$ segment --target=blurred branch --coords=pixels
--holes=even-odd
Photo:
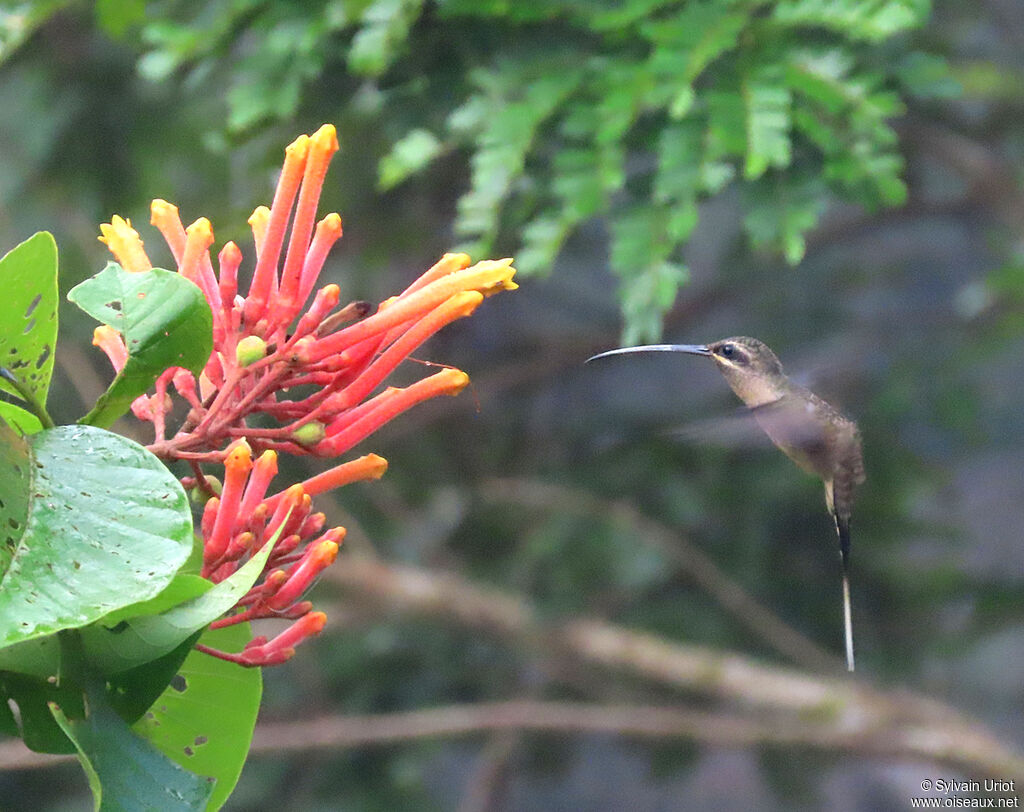
[[[748,630],[783,656],[808,670],[838,673],[844,670],[843,662],[814,643],[755,600],[738,584],[726,576],[710,558],[684,536],[646,517],[624,500],[603,500],[581,490],[534,480],[506,478],[489,480],[478,489],[484,499],[501,504],[516,505],[535,509],[604,516],[611,522],[634,529],[638,540],[656,549],[672,562]]]
[[[514,757],[522,742],[522,737],[519,729],[496,731],[483,747],[471,772],[456,812],[485,812],[489,809],[502,808],[499,799],[504,791]]]
[[[362,602],[373,602],[385,610],[434,617],[493,634],[557,658],[568,658],[589,669],[596,665],[628,674],[709,699],[736,703],[740,716],[672,711],[674,718],[659,710],[653,717],[675,719],[675,735],[706,741],[728,735],[756,740],[932,761],[973,774],[1024,781],[1024,756],[1004,746],[983,727],[947,705],[904,691],[881,691],[849,678],[813,676],[799,671],[760,664],[738,654],[672,642],[596,620],[574,620],[545,624],[524,598],[475,586],[457,576],[351,558],[329,571],[332,580]],[[594,722],[589,725],[606,724],[620,732],[640,733],[624,723]],[[539,730],[557,716],[545,713],[531,727]],[[623,709],[621,714],[636,719],[636,708]],[[606,718],[600,709],[589,711],[604,719],[617,719],[614,713]]]
[[[821,688],[833,705],[816,714],[768,717],[751,712],[749,707],[733,713],[690,710],[671,707],[550,702],[529,700],[445,706],[401,713],[359,716],[322,716],[304,721],[261,723],[255,731],[252,753],[317,752],[339,749],[503,730],[567,733],[599,733],[650,738],[684,738],[708,744],[733,747],[766,744],[816,748],[858,755],[930,761],[972,774],[1017,781],[1024,779],[1024,760],[992,739],[982,728],[958,717],[953,710],[920,698],[870,693],[858,686],[825,686]],[[0,764],[6,769],[41,767],[72,758],[29,753],[19,740],[0,743]],[[906,705],[930,708],[931,719],[915,718],[915,709]]]

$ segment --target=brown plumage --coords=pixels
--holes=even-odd
[[[819,477],[824,483],[827,506],[835,521],[841,557],[847,668],[854,671],[854,657],[849,583],[850,557],[850,518],[856,489],[865,479],[860,437],[856,425],[821,398],[787,378],[775,353],[761,341],[747,337],[731,337],[706,345],[649,345],[612,350],[595,356],[590,360],[616,354],[661,351],[682,352],[711,358],[736,394],[746,405],[759,425],[775,445],[804,470]]]

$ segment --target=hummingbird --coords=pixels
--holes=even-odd
[[[843,610],[847,669],[852,672],[855,668],[850,591],[850,517],[856,489],[865,479],[861,442],[856,424],[811,391],[788,378],[774,352],[761,341],[748,337],[730,337],[705,345],[661,344],[619,348],[592,356],[587,362],[617,354],[657,352],[678,352],[707,357],[715,363],[736,395],[740,398],[772,442],[802,469],[821,478],[824,485],[826,504],[835,524],[838,537],[841,564]]]

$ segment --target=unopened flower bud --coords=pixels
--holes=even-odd
[[[266,357],[267,345],[263,338],[255,335],[249,335],[240,340],[236,347],[236,360],[240,367],[246,367]]]
[[[194,504],[205,504],[212,494],[214,496],[220,496],[222,492],[222,485],[219,479],[213,476],[205,475],[205,488],[201,486],[199,482],[195,482],[188,490],[189,497]]]
[[[315,420],[304,424],[292,432],[291,439],[300,444],[305,446],[314,445],[324,439],[326,435],[324,423]]]

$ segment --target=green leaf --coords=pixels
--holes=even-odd
[[[389,154],[381,159],[378,166],[378,189],[386,191],[401,183],[411,175],[421,170],[437,157],[443,151],[443,145],[432,133],[424,129],[415,129],[409,132],[394,144]]]
[[[0,400],[0,417],[22,435],[29,435],[42,430],[43,426],[39,418],[35,414],[12,403]]]
[[[454,228],[458,236],[477,240],[485,250],[494,237],[502,204],[511,193],[515,182],[523,173],[527,155],[540,127],[561,103],[579,84],[583,76],[582,71],[562,68],[557,72],[550,72],[547,59],[522,65],[505,64],[497,71],[476,73],[475,78],[482,89],[473,119],[482,128],[476,137],[476,151],[471,160],[471,189],[458,200],[458,215]]]
[[[79,760],[88,777],[96,809],[112,812],[159,809],[165,812],[192,812],[205,806],[214,789],[211,779],[202,777],[183,768],[144,738],[139,736],[113,711],[101,690],[94,689],[88,692],[88,711],[85,719],[72,719],[54,702],[50,707],[54,718],[77,749]]]
[[[782,70],[770,65],[761,67],[744,77],[742,85],[743,96],[746,107],[746,131],[747,135],[745,177],[749,180],[758,178],[771,167],[778,168],[788,167],[791,159],[791,148],[789,134],[791,123],[790,113],[791,95],[784,83]]]
[[[186,659],[177,676],[143,717],[132,727],[136,732],[150,741],[170,758],[190,771],[216,778],[216,786],[207,808],[216,810],[224,803],[236,784],[248,753],[261,699],[262,685],[260,669],[242,667],[193,650]],[[251,638],[252,632],[248,623],[205,632],[199,642],[210,647],[226,651],[239,651]]]
[[[666,204],[675,204],[681,201],[689,203],[695,201],[701,186],[700,168],[703,150],[701,141],[702,129],[696,121],[688,120],[669,124],[663,129],[659,138],[657,152],[658,163],[654,180],[653,197],[656,202]]]
[[[525,225],[522,231],[522,245],[516,253],[516,265],[524,275],[545,273],[550,271],[571,226],[569,222],[554,212],[546,211]]]
[[[67,297],[96,319],[116,329],[123,335],[129,355],[124,367],[90,413],[81,419],[82,423],[106,427],[127,410],[134,399],[147,390],[161,373],[172,367],[182,367],[198,374],[206,364],[212,351],[212,317],[210,308],[198,286],[176,273],[160,269],[130,274],[115,263],[110,263],[103,271],[72,289]]]
[[[19,542],[27,526],[29,513],[31,477],[31,459],[28,442],[0,419],[0,579],[6,573],[17,550]]]
[[[20,527],[4,529],[6,568],[0,576],[0,647],[86,625],[119,608],[155,597],[168,585],[192,549],[192,522],[187,498],[177,480],[158,459],[136,443],[101,429],[87,426],[59,426],[15,443],[9,429],[1,434],[4,472],[13,476],[0,478],[0,502]],[[22,526],[20,518],[27,504],[27,519]]]
[[[405,43],[410,29],[420,14],[425,0],[375,0],[363,10],[362,26],[354,38],[348,56],[348,63],[353,73],[370,76],[379,76],[387,69],[397,56],[399,50]]]
[[[231,609],[254,584],[262,573],[275,542],[275,538],[264,544],[260,551],[228,578],[186,601],[181,602],[158,614],[142,614],[120,622],[112,630],[104,627],[108,624],[95,625],[83,631],[83,644],[90,664],[107,674],[116,673],[165,655],[186,639]],[[182,579],[193,579],[199,576],[179,576],[178,582],[183,586]]]
[[[802,260],[806,249],[804,235],[816,226],[827,201],[827,191],[821,180],[815,176],[796,177],[789,175],[763,179],[760,183],[750,185],[746,199],[745,230],[756,248],[780,251],[790,265],[794,265]]]
[[[686,267],[667,260],[676,245],[669,231],[673,220],[670,209],[639,206],[621,214],[612,224],[611,261],[612,268],[621,279],[620,294],[625,322],[623,341],[628,344],[657,339],[661,330],[661,317],[673,304],[678,288],[689,277]]]
[[[675,86],[670,107],[670,116],[678,120],[689,112],[698,97],[692,85],[712,63],[736,47],[741,33],[750,22],[752,16],[750,10],[730,8],[729,4],[712,0],[692,0],[676,13],[646,22],[640,26],[641,33],[656,45],[650,59],[650,69],[669,78]]]
[[[625,321],[622,343],[629,345],[655,340],[660,337],[662,316],[672,307],[678,289],[688,278],[688,269],[684,266],[667,261],[645,268],[623,280],[620,293]]]
[[[784,25],[817,26],[833,30],[848,38],[879,41],[905,30],[922,25],[926,21],[931,9],[931,0],[781,0],[776,5],[772,15],[774,20]]]
[[[106,677],[108,698],[117,713],[129,724],[137,722],[167,688],[200,637],[202,632],[197,632],[184,640],[174,649],[160,657],[133,668]]]
[[[98,24],[111,37],[117,39],[123,38],[129,30],[143,22],[146,18],[145,7],[145,0],[98,0],[95,11]]]
[[[54,351],[58,328],[57,249],[53,236],[46,232],[38,232],[0,258],[0,287],[3,291],[0,301],[0,365],[12,373],[23,388],[44,407],[54,364]],[[21,393],[9,382],[0,378],[0,391],[20,397]],[[5,407],[4,416],[12,415],[11,422],[23,423]]]
[[[54,719],[49,708],[50,703],[56,703],[70,712],[83,714],[81,691],[78,687],[59,681],[54,674],[50,680],[24,675],[0,671],[0,702],[4,705],[11,701],[17,705],[20,730],[15,730],[15,735],[20,735],[28,748],[36,752],[63,754],[75,752],[75,747]],[[53,641],[56,647],[56,637]]]

